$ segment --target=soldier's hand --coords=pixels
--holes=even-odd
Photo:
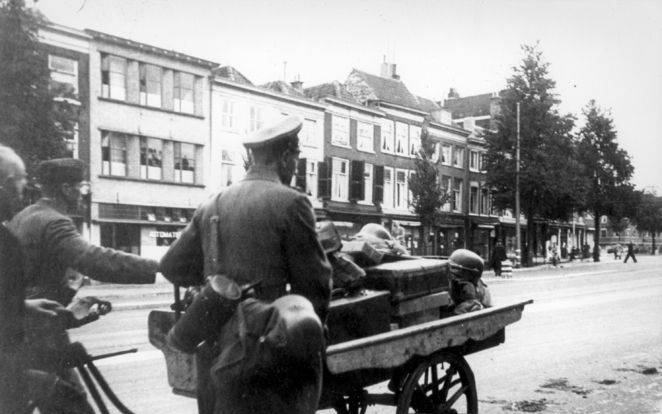
[[[25,302],[25,307],[26,313],[30,316],[45,317],[49,318],[56,317],[63,314],[71,313],[58,302],[46,299],[26,299]]]

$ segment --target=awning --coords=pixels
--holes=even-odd
[[[476,227],[482,229],[493,229],[496,227],[493,225],[484,224],[480,224]]]

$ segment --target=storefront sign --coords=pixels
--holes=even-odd
[[[161,238],[178,239],[181,234],[181,232],[175,231],[150,231],[149,233],[149,237],[154,238]]]

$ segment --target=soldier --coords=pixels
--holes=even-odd
[[[65,306],[70,303],[84,275],[103,282],[131,284],[143,284],[154,283],[158,265],[156,261],[114,250],[92,245],[80,235],[68,214],[77,214],[81,200],[81,190],[84,186],[84,162],[74,159],[56,159],[42,162],[37,169],[37,180],[41,186],[43,197],[17,214],[9,224],[9,228],[18,238],[24,254],[28,298],[44,298],[56,301]],[[86,399],[85,393],[76,374],[72,369],[60,366],[56,359],[69,343],[68,335],[61,325],[55,324],[47,325],[37,324],[28,328],[31,368],[45,371],[59,376],[55,383],[67,385],[71,392],[61,397],[64,407],[39,407],[44,414],[59,412],[76,413],[93,413]]]
[[[301,295],[310,301],[321,320],[325,320],[330,298],[331,268],[316,235],[314,213],[307,197],[288,186],[295,172],[299,151],[298,133],[303,125],[299,117],[289,117],[279,123],[256,132],[244,141],[244,146],[250,151],[254,162],[244,179],[212,197],[197,209],[192,221],[161,261],[161,272],[171,281],[185,286],[202,284],[205,276],[221,273],[239,285],[249,284],[262,280],[256,289],[256,297],[268,303],[286,294],[288,285],[291,293]],[[210,402],[199,385],[199,412],[230,413],[269,413],[273,412],[306,413],[315,411],[320,394],[309,391],[319,385],[320,378],[321,350],[318,350],[317,361],[311,361],[315,378],[304,379],[305,371],[293,372],[285,367],[278,372],[287,374],[255,382],[250,380],[214,387],[215,401]],[[302,383],[292,384],[298,374]]]
[[[22,255],[18,241],[5,226],[6,221],[11,219],[21,199],[26,180],[25,164],[11,148],[0,145],[0,319],[0,380],[0,413],[27,413],[29,401],[25,362],[23,358],[25,345],[24,322],[25,316],[45,318],[51,321],[53,317],[69,312],[58,303],[45,299],[24,300],[25,281],[23,269]]]

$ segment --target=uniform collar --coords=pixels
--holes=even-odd
[[[268,167],[261,165],[252,165],[249,169],[245,177],[245,180],[262,180],[275,182],[281,184],[281,181],[276,171]]]
[[[55,210],[62,214],[67,214],[67,213],[60,205],[55,199],[48,197],[42,197],[35,203],[41,206],[47,207]]]

